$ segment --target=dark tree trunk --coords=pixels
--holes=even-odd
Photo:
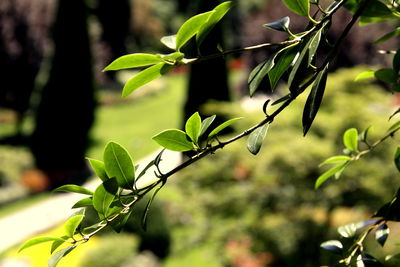
[[[54,54],[51,64],[51,69],[48,82],[43,89],[41,99],[36,116],[36,127],[32,136],[31,146],[36,162],[37,167],[46,173],[51,180],[53,187],[65,183],[80,183],[79,179],[86,178],[81,175],[86,169],[85,154],[88,143],[88,134],[94,119],[94,109],[95,105],[91,58],[87,25],[87,8],[82,0],[60,0],[55,23],[53,27]]]

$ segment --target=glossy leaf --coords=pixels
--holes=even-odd
[[[304,136],[306,135],[312,124],[317,114],[321,104],[325,90],[327,80],[328,68],[326,67],[318,74],[315,80],[305,105],[302,118],[303,132]]]
[[[400,147],[397,147],[394,158],[394,160],[396,167],[400,173]]]
[[[338,233],[345,238],[350,238],[354,236],[358,228],[357,229],[357,225],[352,223],[353,224],[349,224],[339,227],[338,229]]]
[[[214,137],[218,134],[224,129],[228,127],[232,124],[243,118],[233,118],[221,124],[212,131],[211,132],[208,137],[210,139]]]
[[[93,195],[93,192],[87,189],[77,185],[69,184],[68,185],[64,185],[59,187],[55,189],[54,188],[54,192],[71,192],[76,193],[89,195]]]
[[[326,164],[335,163],[346,161],[352,160],[351,159],[351,158],[347,156],[333,156],[327,159],[318,166],[322,166]]]
[[[362,142],[367,142],[368,134],[371,128],[371,126],[369,127],[363,131],[358,135],[358,140]]]
[[[268,73],[271,89],[274,90],[278,82],[282,76],[288,69],[293,62],[295,58],[298,53],[298,49],[297,44],[295,44],[285,51],[281,57],[280,56],[276,64],[272,70]]]
[[[289,27],[290,23],[290,18],[287,16],[276,21],[269,23],[263,25],[264,27],[272,29],[279,31],[288,32]]]
[[[384,267],[384,265],[382,264],[376,259],[371,255],[366,253],[361,253],[357,258],[357,267]]]
[[[250,134],[247,144],[247,147],[250,152],[254,155],[258,154],[262,146],[264,140],[266,136],[267,131],[269,127],[269,124],[266,124],[261,127],[258,128]]]
[[[170,54],[164,55],[160,55],[160,56],[165,63],[172,65],[176,64],[184,58],[184,54],[180,52],[175,52]]]
[[[216,116],[217,115],[213,115],[209,117],[208,117],[202,121],[201,126],[200,136],[204,135],[205,133],[208,129],[214,120],[215,120]]]
[[[92,168],[97,176],[103,181],[107,180],[109,178],[105,170],[104,162],[95,159],[87,158]]]
[[[94,193],[93,198],[93,205],[96,211],[98,212],[100,219],[104,219],[107,215],[109,213],[110,207],[116,196],[116,194],[118,190],[118,184],[116,179],[114,178],[110,178],[98,186]]]
[[[384,68],[379,70],[378,69],[375,73],[375,77],[379,80],[388,83],[396,83],[398,78],[398,76],[393,69],[388,68]]]
[[[88,207],[93,206],[93,204],[92,197],[87,197],[89,198],[84,198],[75,203],[72,207],[73,209],[76,208]]]
[[[358,149],[358,133],[357,129],[353,128],[347,130],[346,131],[343,136],[343,142],[346,148],[347,148],[351,151],[357,151]]]
[[[201,130],[201,118],[198,112],[196,112],[186,121],[185,128],[186,133],[195,144],[197,145]]]
[[[187,20],[180,28],[176,36],[176,47],[177,51],[179,51],[181,47],[195,35],[196,35],[200,28],[206,23],[210,16],[214,11],[211,11],[203,13],[194,16]]]
[[[390,39],[398,36],[399,34],[400,36],[400,27],[397,27],[397,28],[390,32],[386,34],[377,40],[372,44],[376,45],[382,43]]]
[[[54,267],[58,264],[61,259],[67,255],[74,249],[78,246],[77,245],[73,245],[65,248],[58,251],[53,255],[52,255],[48,261],[48,267]]]
[[[310,43],[308,47],[308,64],[311,64],[314,57],[316,53],[319,46],[321,40],[321,36],[323,28],[320,29],[322,30],[317,31],[314,36],[310,39]]]
[[[337,240],[329,240],[324,242],[319,246],[324,249],[330,251],[336,254],[341,254],[343,249],[343,246],[341,242]]]
[[[62,239],[61,240],[57,240],[53,241],[53,242],[51,246],[50,252],[52,255],[54,251],[59,247],[65,243],[65,242],[68,238],[68,236],[64,236],[60,238]]]
[[[379,244],[383,247],[389,235],[390,231],[390,230],[387,225],[387,224],[383,223],[385,224],[380,225],[376,231],[375,232],[375,238]]]
[[[113,61],[113,62],[106,67],[103,71],[116,70],[117,70],[142,67],[152,65],[163,62],[162,58],[158,55],[141,53],[134,53],[136,54],[131,54],[122,56]]]
[[[71,239],[74,235],[76,231],[76,230],[82,221],[84,217],[84,215],[78,215],[71,217],[65,224],[65,230],[66,236],[71,237]]]
[[[307,16],[309,15],[310,5],[309,0],[283,0],[284,4],[292,11],[297,14],[303,16]]]
[[[137,74],[126,83],[123,89],[122,96],[122,97],[126,97],[132,93],[133,91],[146,84],[160,77],[167,72],[172,68],[172,66],[164,63],[159,63],[157,64],[152,66],[142,71]]]
[[[176,50],[176,35],[168,35],[170,36],[166,36],[162,37],[160,41],[167,47],[173,50]]]
[[[170,129],[162,132],[156,135],[152,138],[155,141],[160,145],[165,148],[170,150],[182,152],[187,151],[193,150],[195,148],[193,144],[188,138],[185,132],[182,131],[177,129]]]
[[[30,239],[23,244],[19,249],[18,252],[20,252],[25,249],[33,246],[36,245],[46,242],[55,241],[60,241],[64,242],[65,240],[59,237],[45,236],[41,236],[43,237],[38,237]]]
[[[331,168],[318,177],[316,181],[315,186],[316,189],[320,187],[327,179],[339,172],[343,171],[345,167],[346,167],[348,162],[346,162],[337,165]]]
[[[197,45],[199,45],[203,42],[206,37],[214,27],[226,14],[233,6],[233,2],[232,1],[228,1],[222,3],[213,9],[213,11],[210,15],[207,21],[201,26],[196,35],[196,39]]]
[[[356,76],[355,81],[359,81],[365,79],[370,79],[375,77],[375,72],[373,71],[367,71],[363,72]]]
[[[104,157],[105,169],[109,177],[115,177],[117,181],[119,186],[126,189],[132,189],[135,177],[135,169],[131,158],[127,150],[120,145],[114,142],[109,142],[106,146],[104,153]]]

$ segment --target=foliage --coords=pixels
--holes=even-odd
[[[220,47],[220,53],[213,55],[198,55],[193,58],[186,58],[185,47],[191,39],[199,46],[211,30],[233,6],[233,2],[224,2],[210,11],[195,15],[184,22],[175,35],[163,37],[160,41],[173,51],[168,54],[149,54],[137,53],[124,56],[115,60],[104,70],[116,70],[128,68],[140,68],[139,72],[126,83],[121,96],[126,97],[142,86],[162,76],[175,67],[236,53],[272,47],[277,49],[251,72],[249,78],[249,94],[254,95],[262,83],[271,85],[271,92],[284,73],[288,72],[288,90],[283,97],[273,102],[271,112],[267,109],[270,99],[263,105],[264,118],[243,132],[225,141],[221,141],[222,130],[240,119],[231,119],[217,126],[212,125],[213,117],[202,119],[196,112],[186,122],[184,131],[176,129],[165,130],[152,138],[165,149],[188,152],[190,157],[180,165],[164,174],[160,169],[159,164],[163,156],[163,150],[146,166],[139,171],[128,152],[116,142],[109,142],[104,150],[103,161],[91,160],[92,166],[102,182],[93,193],[79,187],[67,185],[59,189],[90,195],[74,205],[95,208],[99,218],[98,223],[86,227],[82,222],[85,208],[72,216],[65,225],[65,235],[61,237],[36,238],[26,242],[20,249],[24,249],[40,242],[52,242],[52,250],[53,254],[49,260],[49,266],[56,266],[59,260],[107,226],[111,227],[117,232],[121,231],[131,215],[135,210],[136,204],[152,191],[152,195],[148,200],[142,216],[142,224],[145,229],[149,210],[157,193],[165,186],[169,177],[205,157],[249,135],[247,148],[254,154],[259,153],[268,127],[312,85],[303,110],[302,126],[304,135],[309,131],[323,102],[328,75],[328,68],[333,62],[342,42],[359,19],[363,24],[399,18],[398,1],[381,2],[376,0],[352,0],[334,1],[324,8],[319,1],[297,0],[283,0],[288,9],[298,15],[305,17],[309,22],[301,33],[292,33],[289,19],[285,18],[264,24],[267,28],[286,32],[288,36],[286,40],[275,43],[267,43],[234,50],[224,50]],[[351,242],[348,247],[335,241],[323,243],[323,248],[336,252],[340,250],[344,252],[338,263],[348,265],[355,261],[366,266],[370,262],[378,261],[365,251],[363,242],[370,232],[375,230],[378,243],[384,244],[389,232],[386,221],[397,221],[398,200],[397,195],[375,214],[379,219],[372,222],[372,226]],[[387,133],[370,145],[366,131],[359,136],[355,126],[345,132],[343,142],[346,148],[345,155],[327,160],[323,163],[341,162],[321,176],[317,181],[316,188],[333,175],[339,175],[350,162],[358,160],[400,130],[400,123],[395,123],[389,129]],[[322,55],[319,50],[320,44],[326,42],[326,38],[336,12],[345,7],[353,13],[352,18],[343,30],[327,55]],[[373,74],[378,80],[389,83],[394,91],[398,90],[399,78],[399,58],[397,49],[394,57],[392,68],[380,69]],[[151,168],[155,168],[156,180],[148,185],[141,183],[141,178]],[[278,246],[291,246],[290,237],[285,237]],[[69,243],[68,247],[57,250],[61,243]],[[237,208],[229,205],[221,208],[226,211]],[[398,164],[400,155],[396,152],[394,162]],[[242,209],[233,212],[239,213],[249,205],[243,203]],[[368,147],[360,151],[361,143]],[[257,214],[255,207],[251,205],[250,209]],[[341,119],[349,117],[348,111]],[[277,201],[282,200],[282,195],[277,197]],[[262,197],[254,199],[260,202]]]

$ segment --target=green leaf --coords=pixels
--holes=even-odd
[[[72,207],[73,209],[77,208],[88,207],[93,206],[93,204],[92,197],[87,197],[89,198],[84,198],[75,203]]]
[[[217,115],[213,115],[209,117],[208,117],[202,121],[201,126],[200,136],[202,136],[208,129],[214,120],[215,120],[216,116]]]
[[[196,35],[200,28],[206,23],[210,16],[214,11],[207,11],[209,12],[202,13],[194,16],[187,20],[180,28],[176,36],[176,47],[177,51],[179,51],[181,47],[195,35]]]
[[[292,11],[297,14],[303,16],[307,16],[309,15],[310,5],[309,0],[283,0],[284,4]]]
[[[400,173],[400,147],[397,147],[394,158],[394,160],[396,167]]]
[[[379,244],[383,247],[389,235],[390,231],[390,230],[387,225],[387,224],[383,223],[385,224],[380,225],[375,232],[375,238]]]
[[[289,27],[290,23],[290,18],[287,16],[276,21],[269,23],[263,25],[264,27],[272,29],[279,31],[286,32],[288,32]]]
[[[19,249],[18,252],[20,252],[23,250],[32,246],[46,242],[55,241],[60,241],[64,242],[65,240],[59,237],[45,236],[41,236],[43,237],[38,237],[30,239],[23,244]]]
[[[393,57],[393,61],[392,63],[394,72],[396,73],[394,74],[400,75],[400,47],[396,52],[395,56]]]
[[[328,66],[326,66],[323,70],[318,73],[306,102],[303,113],[302,119],[303,129],[303,133],[305,137],[312,124],[317,114],[321,104],[325,90],[327,80]]]
[[[322,31],[323,27],[318,31],[316,32],[314,36],[310,39],[310,43],[308,47],[308,64],[311,64],[314,57],[319,46],[321,38]]]
[[[233,2],[232,1],[228,1],[222,3],[213,9],[214,12],[212,12],[208,19],[206,23],[203,24],[200,28],[197,33],[196,38],[197,45],[199,45],[203,42],[205,38],[210,32],[214,27],[225,15],[233,6]]]
[[[262,125],[264,126],[258,128],[251,133],[248,140],[247,145],[248,150],[254,155],[256,155],[260,150],[264,140],[266,136],[267,131],[269,127],[269,124]]]
[[[377,40],[372,44],[376,45],[382,43],[390,39],[398,36],[399,34],[400,36],[400,27],[397,27],[397,28],[390,32],[386,34]]]
[[[76,230],[82,221],[84,217],[84,215],[78,215],[71,217],[65,224],[65,230],[66,236],[70,237],[71,238],[73,237],[76,231]]]
[[[180,52],[176,52],[165,55],[160,55],[160,56],[165,63],[172,65],[174,65],[181,61],[184,57],[184,54]]]
[[[126,97],[132,93],[133,91],[146,84],[160,77],[167,72],[172,68],[172,66],[165,63],[159,63],[155,65],[145,69],[137,74],[126,83],[123,89],[122,96],[122,97]]]
[[[337,240],[329,240],[324,242],[319,246],[324,249],[330,251],[336,254],[342,254],[343,246],[341,242]]]
[[[332,163],[336,163],[344,161],[348,161],[352,159],[351,158],[347,156],[333,156],[327,159],[318,166],[321,166]]]
[[[52,242],[54,243],[52,243],[50,252],[52,255],[54,251],[63,244],[65,243],[65,242],[68,238],[68,236],[64,236],[60,238],[62,239],[60,240],[56,240]]]
[[[358,135],[358,140],[361,142],[365,142],[363,143],[367,142],[368,134],[371,128],[371,126],[369,127],[363,131]]]
[[[104,162],[95,159],[87,158],[87,159],[89,162],[96,175],[103,181],[107,180],[109,178],[105,170]]]
[[[115,232],[120,233],[124,226],[125,226],[133,211],[134,210],[130,210],[129,212],[118,217],[114,220],[110,222],[110,226],[112,227]]]
[[[161,43],[162,43],[169,48],[173,50],[176,50],[176,35],[168,35],[170,36],[165,36],[160,39]]]
[[[357,258],[357,267],[386,267],[382,264],[375,258],[371,255],[366,253],[361,253]]]
[[[162,183],[153,193],[151,197],[147,203],[145,208],[144,211],[142,218],[142,224],[141,224],[144,231],[148,230],[147,229],[147,221],[148,213],[155,197],[160,190],[165,184],[166,183]]]
[[[373,71],[367,71],[363,72],[357,75],[355,79],[356,82],[364,79],[370,79],[375,77],[375,72]]]
[[[87,189],[77,185],[70,184],[68,185],[64,185],[57,188],[52,191],[57,192],[63,192],[61,191],[68,192],[78,193],[80,194],[93,195],[93,192]]]
[[[343,171],[344,169],[348,164],[348,162],[346,162],[337,165],[331,168],[318,177],[315,184],[315,189],[319,188],[327,179],[339,172]]]
[[[292,97],[290,93],[278,99],[271,104],[271,106],[273,106],[285,101],[291,99]]]
[[[106,67],[103,71],[116,70],[117,70],[142,67],[152,65],[163,62],[162,58],[158,55],[141,53],[134,53],[136,54],[131,54],[122,56],[113,61],[113,62]]]
[[[51,257],[48,261],[48,267],[55,267],[64,256],[68,255],[71,251],[77,247],[77,245],[73,245],[65,248],[58,251],[52,256]]]
[[[195,112],[187,121],[185,125],[185,129],[186,133],[195,144],[198,144],[198,141],[201,130],[201,118],[198,112]]]
[[[227,121],[221,124],[212,131],[211,132],[208,136],[208,139],[210,139],[214,137],[224,129],[228,127],[232,124],[243,118],[239,117],[241,118],[234,118]]]
[[[104,153],[104,157],[105,169],[109,177],[115,177],[117,181],[119,186],[126,189],[132,189],[134,184],[135,176],[135,169],[131,158],[128,152],[120,145],[114,142],[109,142],[106,146]]]
[[[118,190],[118,184],[116,179],[114,178],[110,178],[98,186],[94,193],[93,198],[93,205],[96,211],[98,212],[100,219],[104,219],[107,215],[111,205],[115,198]]]
[[[282,76],[287,70],[293,62],[293,61],[298,53],[298,49],[297,44],[290,46],[290,48],[286,50],[283,54],[278,60],[276,64],[272,70],[268,73],[271,89],[274,90],[278,82]]]
[[[193,150],[195,148],[192,142],[189,141],[185,132],[182,131],[177,129],[170,129],[162,132],[156,135],[151,138],[155,141],[160,145],[165,148],[170,150],[182,152],[187,151]]]
[[[351,151],[355,151],[354,152],[358,150],[358,133],[357,129],[353,128],[347,130],[346,131],[343,136],[343,142],[346,148],[347,148]]]
[[[379,70],[378,69],[375,73],[375,77],[379,80],[388,83],[396,83],[398,78],[398,76],[394,70],[389,68],[384,68]]]

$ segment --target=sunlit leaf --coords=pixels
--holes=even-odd
[[[343,171],[343,170],[347,165],[348,162],[346,162],[337,165],[331,168],[318,177],[316,181],[315,186],[316,189],[320,187],[327,179],[339,172]]]
[[[361,253],[357,258],[357,267],[384,267],[384,265],[382,264],[376,259],[371,255],[366,253]]]
[[[295,58],[298,53],[298,49],[297,44],[295,44],[285,51],[282,56],[278,59],[276,64],[273,69],[268,72],[268,75],[270,83],[271,89],[274,90],[278,82],[282,76],[288,69],[293,62]]]
[[[59,237],[45,236],[41,236],[43,237],[37,237],[30,239],[23,244],[19,249],[18,252],[22,251],[23,250],[32,246],[46,242],[55,241],[60,241],[64,242],[65,240]]]
[[[154,65],[143,70],[137,74],[126,83],[123,89],[122,96],[122,97],[126,97],[132,93],[133,91],[146,84],[160,77],[170,70],[172,66],[165,63],[159,63],[155,65]]]
[[[326,164],[335,163],[351,160],[351,158],[350,157],[341,155],[342,156],[333,156],[327,159],[318,166],[322,166]]]
[[[193,150],[195,148],[193,144],[188,138],[185,132],[182,131],[177,129],[170,129],[162,132],[156,135],[151,138],[155,141],[160,145],[165,148],[170,150],[182,152],[187,151]]]
[[[200,136],[202,136],[208,129],[214,120],[215,120],[216,116],[217,115],[213,115],[209,117],[208,117],[202,121],[201,126]]]
[[[389,235],[390,231],[390,230],[387,225],[387,224],[384,223],[378,227],[375,232],[375,238],[380,245],[383,247]]]
[[[52,255],[48,261],[48,267],[54,267],[58,264],[61,259],[67,255],[74,249],[78,246],[77,245],[73,245],[65,248],[58,251],[53,255]]]
[[[96,210],[98,213],[100,218],[103,219],[107,216],[109,210],[111,205],[115,198],[118,190],[118,184],[116,179],[114,178],[110,178],[98,186],[94,193],[93,198],[93,205]]]
[[[218,134],[224,129],[228,127],[232,124],[243,118],[235,118],[228,120],[221,124],[212,131],[211,132],[208,137],[210,139],[214,137]]]
[[[292,11],[297,14],[303,16],[307,16],[309,15],[310,5],[309,0],[283,0],[284,4]]]
[[[84,217],[84,215],[76,215],[78,216],[74,216],[69,219],[68,220],[65,224],[65,230],[66,236],[67,236],[72,238],[74,235],[76,230],[82,221]]]
[[[62,239],[61,240],[57,240],[53,241],[53,242],[51,246],[50,252],[52,255],[54,251],[59,247],[65,243],[65,242],[68,238],[68,236],[64,236],[60,238]]]
[[[95,159],[87,158],[92,168],[98,177],[103,181],[107,180],[109,178],[105,170],[104,162]]]
[[[321,244],[320,247],[324,249],[332,252],[336,254],[341,254],[343,249],[343,246],[341,242],[337,240],[328,240],[330,241],[326,241]]]
[[[187,121],[185,125],[185,129],[186,133],[195,144],[199,143],[198,142],[198,139],[200,135],[201,129],[201,118],[198,112],[195,112]]]
[[[93,204],[92,197],[87,197],[89,198],[84,198],[75,203],[72,207],[73,209],[77,208],[88,207],[93,206]]]
[[[357,230],[357,225],[352,223],[353,224],[349,224],[339,227],[338,229],[338,233],[345,238],[350,238],[354,236]]]
[[[106,146],[104,152],[104,157],[105,169],[109,177],[115,177],[117,181],[119,186],[126,189],[132,189],[135,177],[135,169],[131,158],[127,150],[120,145],[114,142],[109,142]]]
[[[176,35],[168,35],[170,36],[165,36],[160,39],[161,43],[162,43],[169,48],[173,50],[176,50]]]
[[[343,142],[346,148],[347,148],[351,151],[357,151],[358,149],[358,133],[357,129],[353,128],[347,130],[346,131],[343,136]]]
[[[136,54],[131,54],[122,56],[118,58],[115,60],[104,69],[104,71],[115,70],[134,68],[142,67],[152,65],[163,62],[162,58],[158,55],[141,53],[134,53]]]
[[[361,132],[358,136],[358,140],[361,142],[367,142],[368,134],[371,128],[371,126]]]
[[[69,184],[68,185],[64,185],[57,188],[52,191],[57,192],[71,192],[76,193],[89,195],[93,195],[93,192],[87,189],[77,185]]]
[[[266,136],[267,131],[269,126],[269,124],[266,124],[261,127],[258,128],[250,134],[247,144],[247,147],[250,152],[255,155],[259,152],[262,146],[264,140]]]
[[[375,77],[375,72],[373,71],[366,71],[361,73],[356,76],[355,81],[358,81],[366,79],[370,79]]]

